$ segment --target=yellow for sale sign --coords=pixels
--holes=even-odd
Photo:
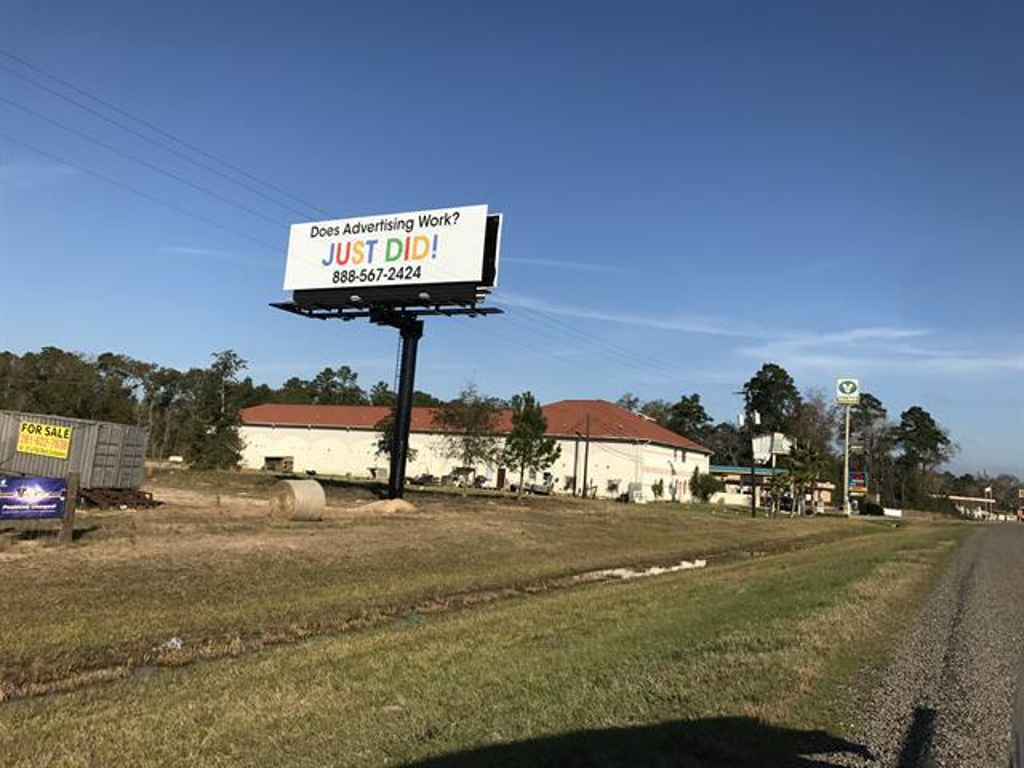
[[[16,448],[17,452],[31,454],[60,459],[67,459],[70,451],[73,428],[69,426],[58,425],[27,421],[20,422],[18,441]]]

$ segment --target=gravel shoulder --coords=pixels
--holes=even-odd
[[[946,570],[915,623],[898,648],[877,689],[862,703],[863,725],[855,740],[868,748],[873,758],[849,758],[837,764],[852,766],[892,766],[896,768],[966,767],[971,768],[1006,768],[1009,762],[1014,698],[1024,643],[1024,525],[991,523],[969,538],[951,557]]]

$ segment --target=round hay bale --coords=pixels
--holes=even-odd
[[[318,521],[322,519],[326,501],[323,487],[316,480],[283,480],[272,486],[270,490],[269,508],[272,516],[292,521]]]

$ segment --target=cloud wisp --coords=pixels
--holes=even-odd
[[[519,265],[519,264],[549,268],[600,274],[624,274],[627,270],[615,266],[590,262],[532,258],[526,257],[502,258],[502,264]]]
[[[1008,343],[1005,352],[966,351],[928,346],[927,341],[935,336],[931,329],[893,326],[858,327],[820,332],[748,325],[727,319],[690,316],[659,316],[642,313],[586,308],[554,303],[514,293],[503,293],[502,302],[508,306],[547,314],[621,324],[653,329],[715,336],[749,342],[728,350],[739,357],[776,361],[795,370],[850,371],[863,372],[878,370],[899,374],[936,376],[993,373],[1024,370],[1024,346]]]

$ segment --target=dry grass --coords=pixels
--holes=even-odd
[[[846,529],[856,535],[834,536],[827,543],[769,557],[634,582],[588,586],[498,603],[480,610],[419,616],[349,635],[320,638],[238,659],[152,673],[55,697],[30,699],[0,706],[0,751],[9,765],[294,765],[395,765],[436,758],[430,765],[689,765],[786,765],[825,740],[801,729],[824,727],[837,732],[835,694],[842,682],[888,644],[956,541],[970,530],[960,525],[915,524]],[[562,553],[561,567],[583,556],[574,548],[534,532],[526,520],[489,522],[484,514],[469,538],[495,536],[504,548],[512,530],[525,531],[517,559]],[[561,538],[594,542],[634,537],[624,551],[654,551],[636,527],[658,526],[659,510],[645,510],[645,525],[604,521],[617,529],[617,536],[598,535],[582,517]],[[702,530],[690,516],[674,512],[683,531]],[[538,525],[553,527],[548,511],[533,510]],[[751,536],[740,520],[730,520],[738,536]]]
[[[56,547],[51,538],[24,538],[23,526],[6,526],[0,533],[0,578],[5,590],[4,624],[17,630],[0,634],[0,692],[39,692],[73,686],[77,681],[119,676],[142,664],[183,664],[195,659],[234,655],[271,644],[344,631],[432,606],[447,607],[550,586],[571,575],[613,566],[662,564],[718,553],[791,547],[880,530],[877,525],[843,520],[751,520],[728,512],[663,505],[640,507],[556,499],[532,499],[523,503],[491,496],[452,497],[433,493],[413,497],[420,510],[413,514],[385,515],[367,513],[360,506],[374,497],[363,487],[331,487],[327,517],[319,523],[289,523],[268,517],[265,493],[273,477],[176,473],[157,477],[152,488],[167,505],[154,510],[85,512],[79,518],[80,537],[70,549]],[[165,646],[171,638],[181,639],[181,649]]]

